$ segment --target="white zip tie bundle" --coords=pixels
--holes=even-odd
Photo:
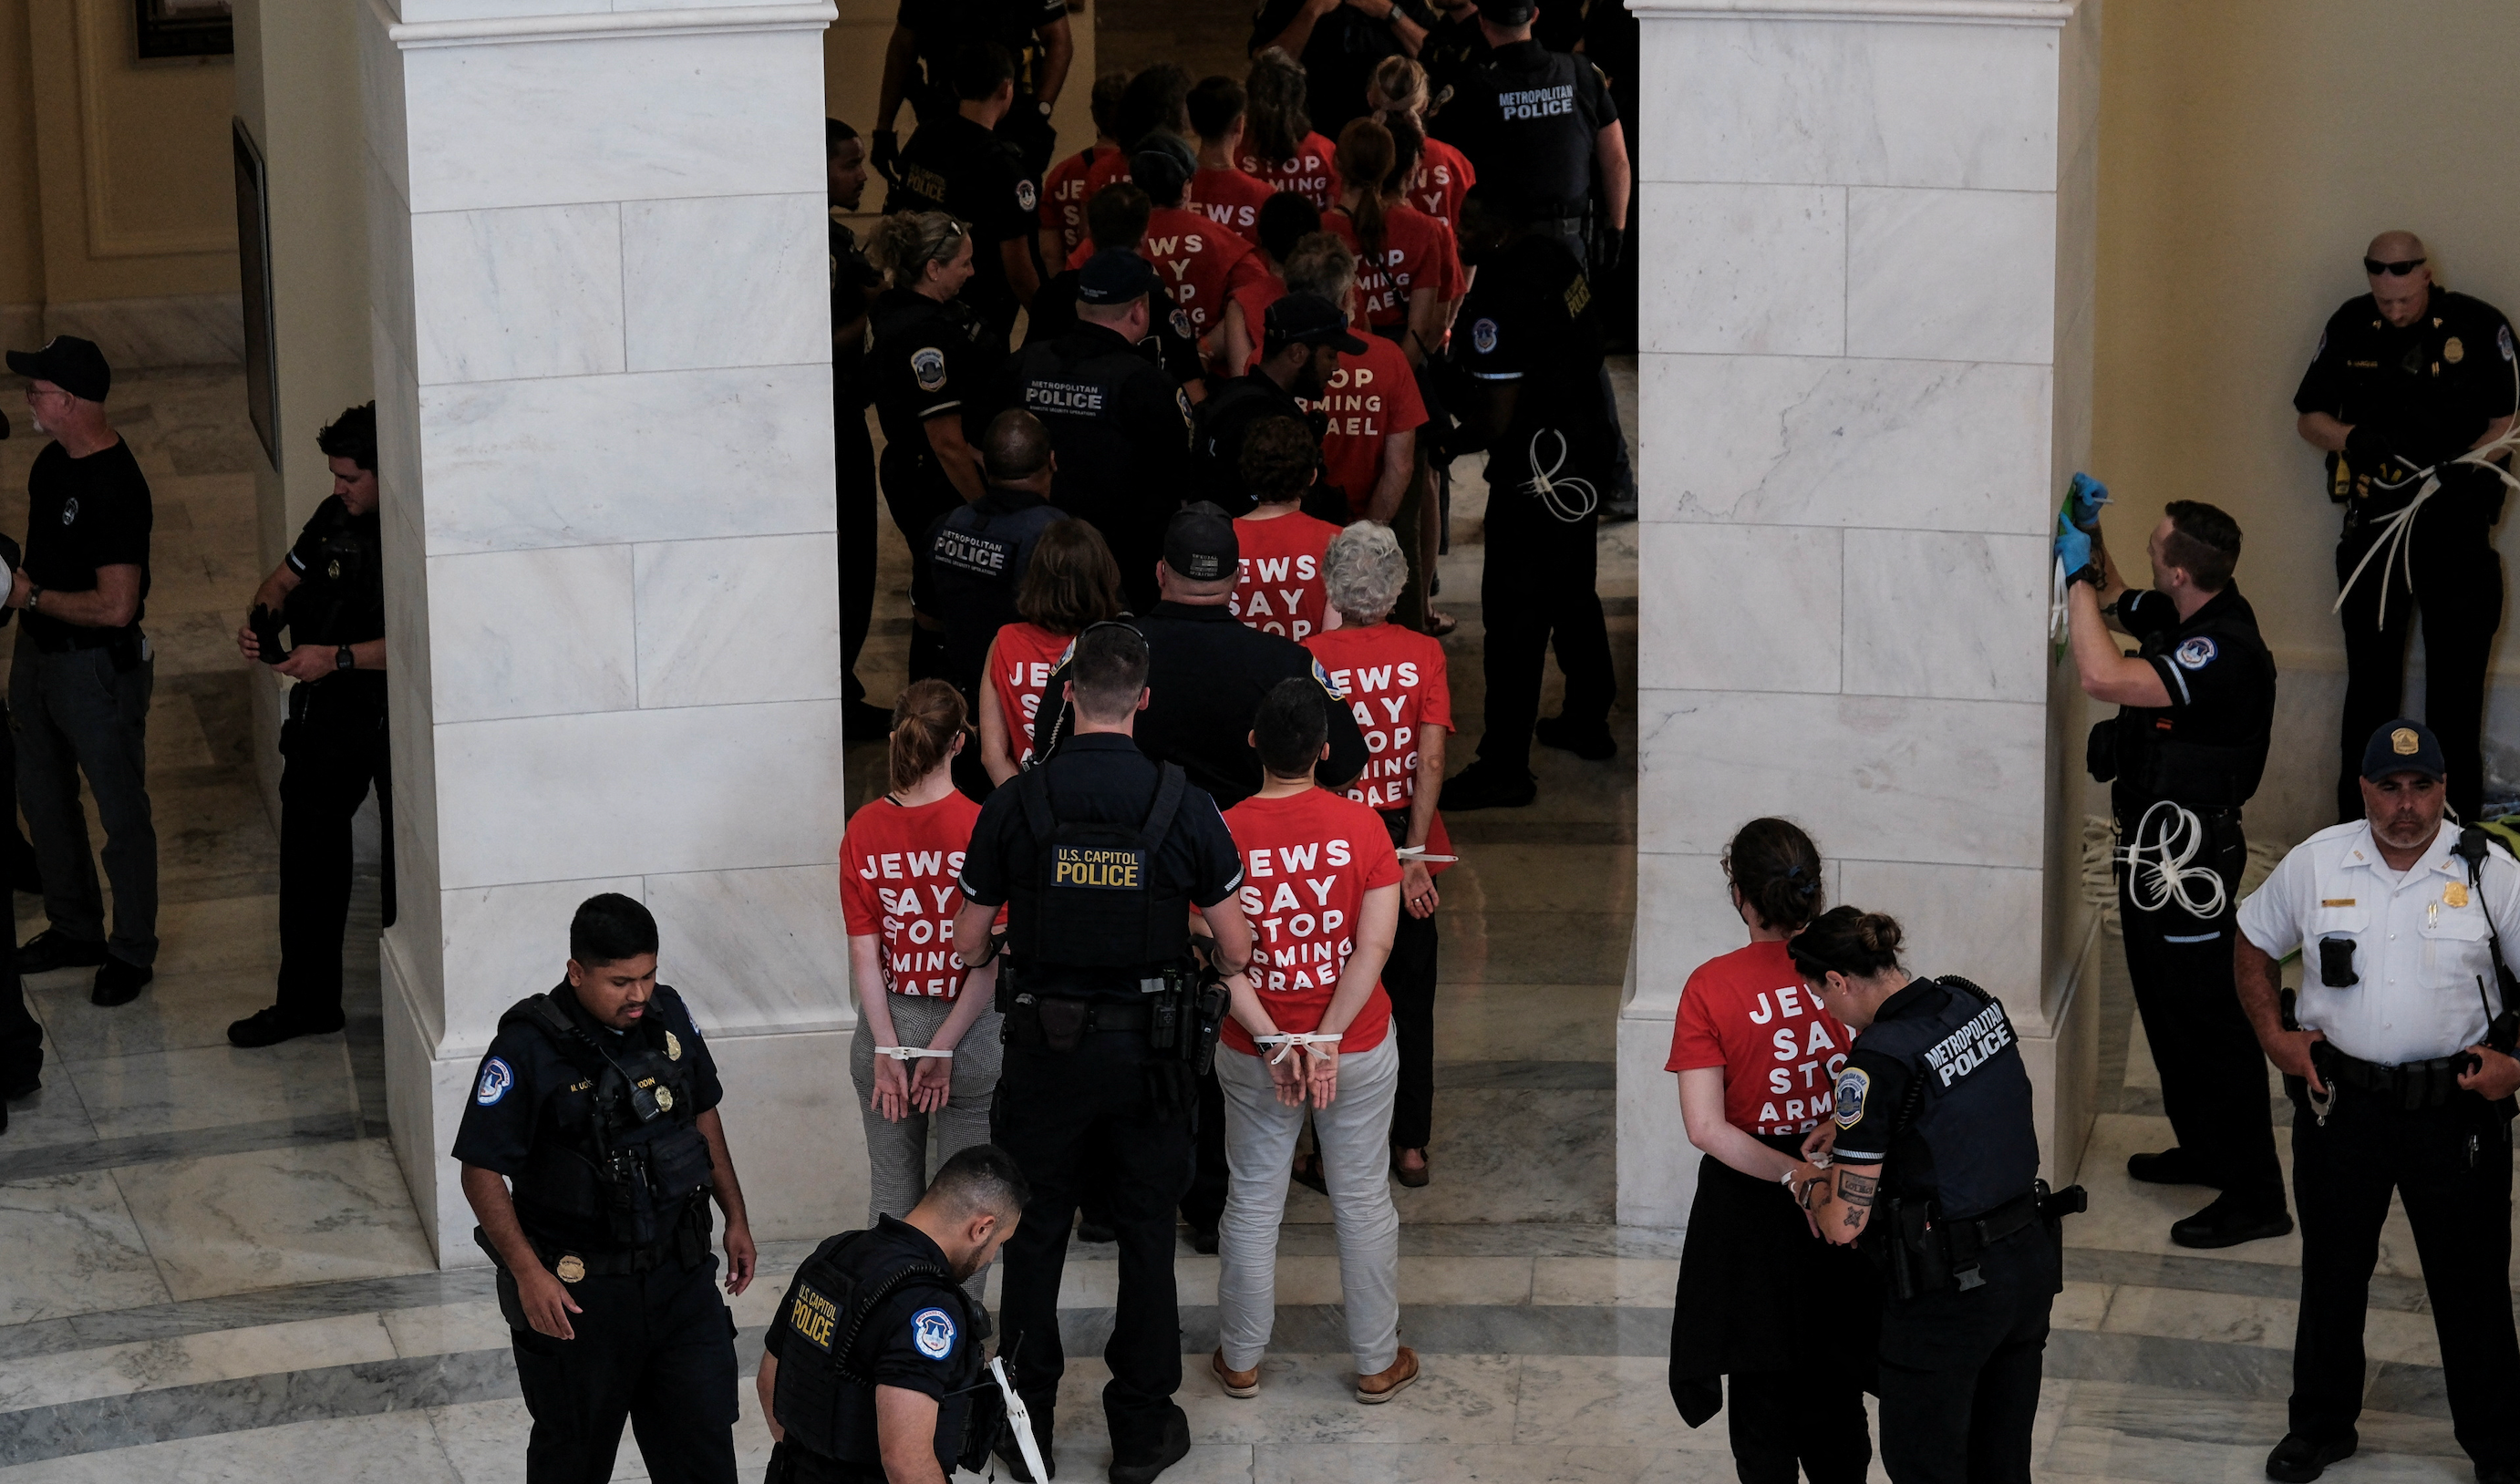
[[[1575,523],[1594,512],[1599,505],[1598,492],[1590,481],[1573,475],[1561,480],[1554,477],[1566,461],[1569,445],[1563,433],[1544,427],[1533,433],[1528,451],[1534,477],[1522,487],[1537,496],[1551,516],[1566,523]],[[1542,436],[1555,436],[1558,443],[1556,460],[1545,471],[1541,470],[1538,449]],[[1578,492],[1580,503],[1561,498],[1557,492],[1561,489]]]
[[[2510,488],[2520,489],[2520,478],[2490,461],[2520,449],[2520,422],[2497,440],[2392,483],[2373,477],[2375,488],[2398,490],[2419,479],[2423,481],[2412,501],[2380,523],[2379,536],[2341,587],[2330,613],[2338,612],[2374,557],[2382,557],[2379,626],[2385,629],[2389,591],[2389,574],[2393,567],[2402,574],[2411,597],[2414,588],[2409,548],[2412,523],[2421,507],[2440,489],[2442,470],[2452,465],[2487,469]],[[2520,361],[2514,363],[2515,395],[2520,397]]]
[[[1278,1046],[1280,1050],[1277,1056],[1270,1058],[1270,1064],[1274,1065],[1283,1061],[1289,1054],[1299,1047],[1306,1048],[1319,1044],[1336,1045],[1342,1039],[1338,1033],[1281,1033],[1253,1038],[1256,1044],[1262,1046]]]
[[[952,1050],[903,1046],[878,1046],[874,1049],[876,1056],[887,1057],[899,1061],[933,1057],[952,1058],[955,1054]]]
[[[2191,916],[2206,922],[2219,917],[2228,900],[2226,886],[2211,866],[2191,866],[2187,863],[2206,847],[2206,833],[2197,815],[2173,800],[2158,800],[2147,809],[2120,855],[2130,869],[2129,892],[2136,905],[2146,913],[2159,911],[2174,901]],[[2167,809],[2171,821],[2152,844],[2145,844],[2155,817]],[[2147,866],[2153,874],[2148,883],[2145,873]]]
[[[1404,862],[1415,861],[1429,863],[1454,863],[1462,859],[1457,855],[1428,854],[1426,845],[1398,847],[1394,853]]]

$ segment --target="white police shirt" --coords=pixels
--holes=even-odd
[[[2446,821],[2424,856],[2403,875],[2389,869],[2364,820],[2323,830],[2295,847],[2237,913],[2238,929],[2259,949],[2277,959],[2300,947],[2305,968],[2296,1012],[2303,1029],[2320,1029],[2339,1051],[2363,1060],[2394,1065],[2450,1056],[2484,1039],[2490,1003],[2498,997],[2485,911],[2504,934],[2504,961],[2520,968],[2512,950],[2520,924],[2520,866],[2498,843],[2481,867],[2481,892],[2468,887],[2466,863],[2453,854],[2459,828]],[[2340,989],[2323,984],[2318,943],[2325,938],[2352,938],[2357,983]]]

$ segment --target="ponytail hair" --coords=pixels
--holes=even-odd
[[[1754,819],[1743,826],[1725,849],[1723,867],[1735,889],[1767,926],[1790,932],[1802,929],[1820,914],[1825,894],[1822,860],[1814,842],[1802,829],[1789,821],[1773,817]]]
[[[1379,112],[1386,123],[1399,114],[1415,115],[1423,110],[1427,103],[1428,75],[1423,66],[1410,56],[1394,55],[1383,59],[1374,68],[1369,79],[1372,90],[1383,101]]]
[[[887,287],[894,289],[915,289],[922,283],[926,265],[950,263],[968,235],[967,225],[946,212],[902,212],[884,216],[871,231],[866,248],[871,263],[884,271]]]
[[[1270,47],[1255,55],[1245,80],[1247,103],[1245,144],[1253,156],[1271,165],[1281,165],[1297,157],[1313,126],[1306,111],[1308,77],[1300,63],[1281,48]]]
[[[1358,116],[1345,126],[1336,147],[1334,164],[1339,179],[1358,190],[1359,202],[1350,214],[1358,237],[1360,257],[1374,269],[1387,271],[1387,227],[1384,202],[1394,160],[1394,144],[1390,130],[1370,116]]]
[[[1399,200],[1420,170],[1426,135],[1414,114],[1400,113],[1387,116],[1384,121],[1393,141],[1393,159],[1385,181],[1384,192],[1386,199]]]
[[[1821,982],[1830,970],[1851,977],[1868,977],[1897,966],[1904,933],[1897,922],[1885,914],[1865,912],[1843,904],[1819,916],[1802,931],[1787,940],[1786,946],[1798,971],[1810,982]]]
[[[914,682],[901,693],[893,708],[888,760],[890,785],[895,791],[908,791],[950,758],[955,738],[963,733],[968,710],[960,693],[944,680],[931,678]]]

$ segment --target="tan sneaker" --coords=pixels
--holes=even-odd
[[[1222,1347],[1211,1356],[1211,1370],[1228,1397],[1246,1399],[1258,1395],[1260,1372],[1256,1367],[1247,1371],[1234,1371],[1224,1363]]]
[[[1418,1357],[1412,1349],[1403,1345],[1398,1350],[1394,1363],[1386,1370],[1373,1375],[1359,1377],[1356,1392],[1357,1399],[1363,1404],[1374,1405],[1386,1402],[1418,1379],[1419,1368]]]

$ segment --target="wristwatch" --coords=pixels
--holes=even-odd
[[[44,589],[30,580],[28,594],[24,608],[30,612],[37,610]]]
[[[348,670],[354,668],[355,664],[354,651],[350,645],[344,644],[336,649],[337,670]]]

